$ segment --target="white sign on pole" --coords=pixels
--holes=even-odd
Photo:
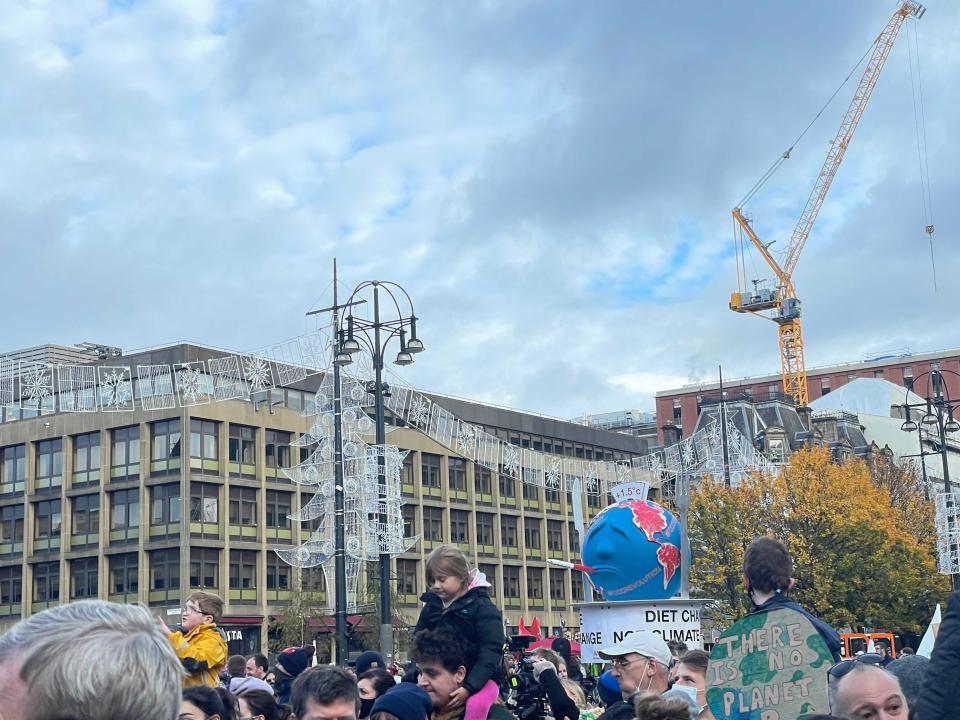
[[[631,500],[643,500],[647,499],[649,488],[649,483],[645,481],[633,481],[619,484],[609,489],[615,502]]]
[[[577,638],[581,646],[581,659],[585,662],[604,662],[597,652],[602,649],[618,643],[633,631],[651,631],[662,636],[665,641],[674,640],[685,642],[690,649],[703,648],[700,613],[703,600],[683,600],[676,599],[657,601],[628,601],[608,603],[585,603],[578,606],[580,618],[580,629]]]

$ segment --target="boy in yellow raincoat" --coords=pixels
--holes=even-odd
[[[218,675],[226,663],[228,650],[226,641],[217,624],[222,618],[223,600],[215,594],[198,591],[189,595],[183,608],[181,630],[172,632],[162,619],[158,618],[159,623],[167,634],[176,653],[186,673],[182,683],[184,687],[204,685],[215,688],[219,681]]]

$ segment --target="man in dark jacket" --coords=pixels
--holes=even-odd
[[[792,560],[785,547],[777,541],[767,537],[753,539],[745,554],[744,565],[744,578],[747,594],[754,606],[753,612],[756,613],[785,608],[797,611],[808,618],[823,638],[836,663],[840,661],[841,642],[839,634],[829,625],[813,615],[787,597],[788,592],[795,584],[795,580],[791,577],[793,570]]]
[[[476,649],[461,636],[455,636],[444,630],[422,630],[415,634],[412,641],[411,656],[420,671],[418,685],[428,693],[433,706],[431,720],[462,720],[466,710],[463,704],[457,703],[454,698],[456,691],[463,687],[476,656]],[[488,712],[487,720],[517,720],[504,705],[495,703]]]
[[[960,592],[954,592],[949,595],[947,602],[947,609],[942,619],[922,688],[916,704],[916,716],[922,720],[952,720],[957,717],[960,706]]]

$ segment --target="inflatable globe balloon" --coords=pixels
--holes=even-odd
[[[584,564],[593,570],[588,575],[591,583],[606,601],[633,600],[663,600],[674,596],[680,591],[681,527],[679,520],[663,506],[648,500],[627,500],[610,505],[599,513],[592,522],[584,539],[582,557]]]

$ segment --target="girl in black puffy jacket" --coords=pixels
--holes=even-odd
[[[426,561],[426,573],[429,590],[420,598],[424,603],[415,630],[432,629],[445,630],[472,643],[477,649],[476,661],[468,671],[462,687],[451,696],[457,704],[466,704],[465,720],[485,720],[491,706],[497,699],[499,691],[496,681],[499,675],[505,641],[502,613],[491,601],[488,589],[492,586],[478,569],[470,570],[465,555],[453,544],[444,544],[432,551]]]

